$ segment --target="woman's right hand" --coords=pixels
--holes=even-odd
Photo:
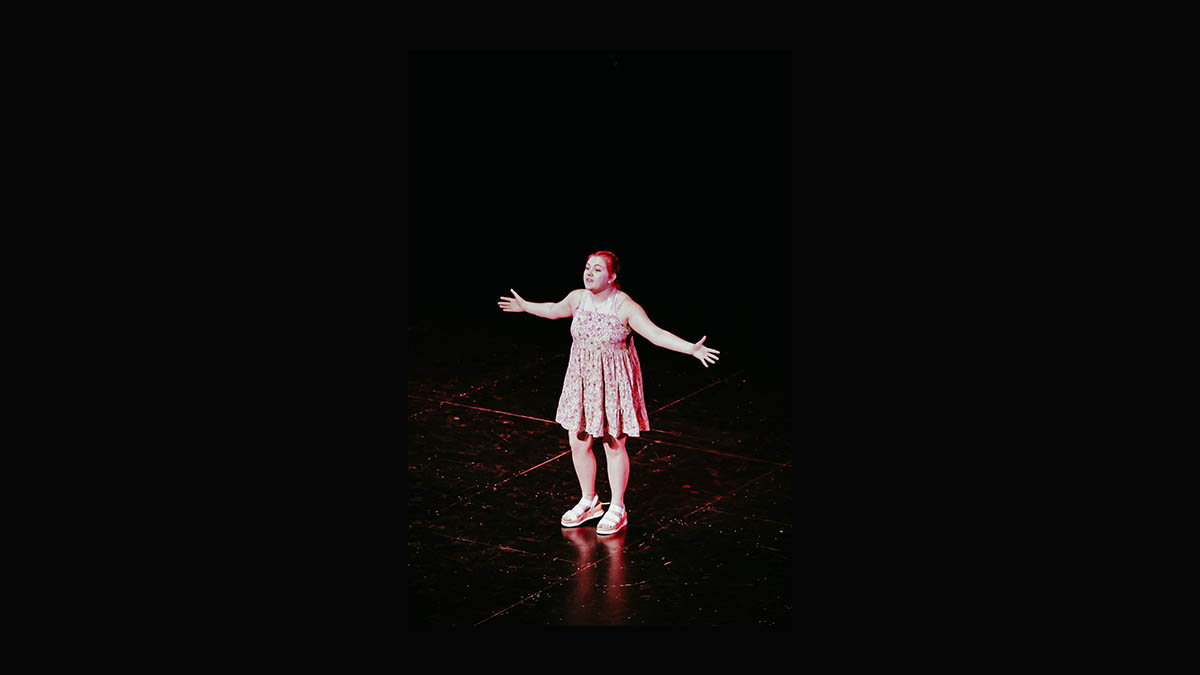
[[[501,296],[501,301],[497,304],[503,311],[516,313],[525,312],[525,301],[517,294],[515,290],[509,289],[514,297]]]

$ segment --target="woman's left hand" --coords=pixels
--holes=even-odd
[[[715,355],[720,353],[719,351],[703,346],[707,336],[705,336],[693,346],[692,355],[701,361],[702,364],[707,368],[710,363],[714,363],[720,359]]]

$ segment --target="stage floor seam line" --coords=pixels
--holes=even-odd
[[[653,411],[656,414],[686,399],[696,395],[705,390],[720,384],[722,384],[744,372],[744,369],[740,369],[726,377],[711,383],[689,394],[663,406]]]
[[[706,448],[702,448],[672,441],[653,439],[646,439],[647,442],[700,451],[746,460],[772,464],[778,466],[785,466],[789,465],[770,460],[745,456]],[[408,394],[409,398],[481,411],[510,416],[557,425],[555,421],[502,411],[424,397]],[[540,464],[525,470],[494,485],[501,485],[510,480],[570,453],[567,451]],[[686,398],[725,381],[721,380],[710,384],[685,398]],[[679,435],[677,432],[660,432],[675,436]]]
[[[741,490],[755,482],[773,474],[777,471],[791,465],[777,465],[777,466],[731,490],[724,494],[716,497],[707,503],[676,519],[670,520],[655,532],[662,530],[676,522],[681,522],[700,511],[710,509],[712,505],[725,499],[731,498]]]
[[[491,409],[454,402],[446,400],[442,400],[408,394],[407,396],[414,399],[461,407],[481,411],[510,416],[553,424],[559,424],[551,420]]]
[[[509,477],[498,483],[493,484],[493,488],[498,487],[510,481],[545,465],[566,455],[569,455],[571,451],[567,450],[541,463],[514,475]]]
[[[654,439],[649,441],[651,443],[700,451],[743,460],[771,464],[779,467],[791,465],[764,459],[744,456],[711,449],[692,446],[671,441]]]
[[[543,593],[555,587],[563,585],[586,570],[596,568],[603,562],[616,555],[616,551],[611,551],[606,555],[581,566],[568,576],[557,580],[538,591],[500,610],[488,617],[471,626],[476,627],[505,613],[531,599],[539,596]],[[533,554],[540,555],[544,558],[548,557],[552,560],[563,560],[549,554]],[[621,547],[622,552],[628,549],[632,544],[628,543]]]
[[[752,520],[769,523],[776,525],[791,527],[793,525],[790,523],[752,516],[747,516],[726,511],[711,507],[707,507],[706,510],[723,515],[735,516]]]
[[[531,599],[539,596],[544,592],[561,583],[560,580],[520,600],[496,612],[490,616],[483,619],[472,625],[472,629],[478,627],[482,624],[501,615]]]
[[[559,424],[556,421],[476,406],[411,394],[407,394],[408,398],[467,408],[482,411],[505,415],[552,424]],[[670,407],[717,385],[725,383],[729,380],[743,373],[745,369],[740,369],[726,377],[710,383],[699,389],[684,396],[653,411],[656,414]]]
[[[512,552],[544,558],[545,554],[532,552],[503,545],[480,541],[433,531],[429,531],[430,534],[457,541],[494,548],[507,552]]]

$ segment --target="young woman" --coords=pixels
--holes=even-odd
[[[582,492],[581,501],[562,516],[561,525],[571,528],[603,516],[597,527],[598,534],[614,534],[629,524],[623,496],[629,476],[629,462],[625,447],[627,436],[639,437],[641,431],[649,430],[640,365],[631,332],[636,332],[657,346],[693,356],[706,366],[719,360],[719,351],[703,346],[707,336],[692,344],[653,324],[642,307],[620,289],[618,278],[620,263],[616,255],[606,250],[589,255],[583,276],[584,288],[573,291],[559,302],[534,303],[525,300],[511,288],[512,297],[502,296],[498,305],[504,312],[525,312],[547,319],[574,317],[571,326],[573,345],[555,420],[568,431],[572,458]],[[606,514],[595,490],[596,462],[591,448],[594,437],[604,439],[612,498]]]

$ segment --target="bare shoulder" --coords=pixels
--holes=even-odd
[[[644,312],[639,304],[631,297],[622,291],[623,298],[619,302],[617,310],[617,316],[623,320],[626,320],[636,312]]]

